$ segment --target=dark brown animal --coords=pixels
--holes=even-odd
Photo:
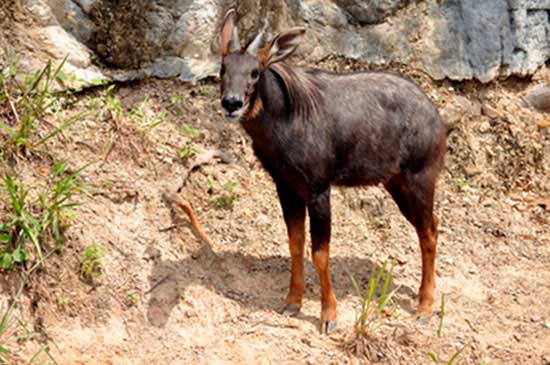
[[[264,48],[260,49],[261,33],[243,50],[240,45],[231,9],[226,15],[221,33],[222,69],[222,105],[229,121],[239,121],[252,139],[254,152],[275,182],[288,232],[291,261],[290,288],[283,313],[291,315],[300,311],[304,289],[304,224],[306,207],[309,215],[312,246],[312,259],[321,285],[321,332],[327,332],[335,326],[337,316],[336,303],[329,271],[329,246],[331,231],[330,185],[351,186],[382,184],[389,192],[406,218],[416,229],[420,243],[422,258],[422,276],[419,294],[418,313],[430,314],[433,301],[438,218],[433,214],[434,190],[437,176],[442,168],[446,146],[444,126],[436,108],[421,90],[410,81],[391,73],[365,72],[338,74],[315,69],[294,67],[281,62],[297,49],[305,31],[301,28],[294,28],[279,34]]]

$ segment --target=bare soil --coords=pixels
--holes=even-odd
[[[302,313],[293,319],[277,313],[284,303],[289,279],[289,257],[286,232],[273,183],[252,154],[249,141],[240,126],[225,122],[220,113],[217,84],[210,80],[195,86],[164,80],[153,80],[119,85],[114,92],[125,110],[119,119],[92,107],[86,118],[47,146],[52,158],[32,158],[18,162],[27,179],[41,180],[40,169],[51,169],[51,160],[65,161],[74,169],[95,160],[82,174],[89,193],[66,234],[65,254],[51,257],[29,287],[17,312],[34,334],[11,344],[15,355],[23,364],[35,353],[40,343],[45,343],[59,364],[431,364],[430,351],[446,362],[458,351],[460,364],[550,364],[550,162],[550,128],[537,126],[550,117],[522,107],[520,95],[539,80],[510,80],[484,85],[474,83],[434,82],[419,72],[397,68],[416,80],[443,110],[452,105],[460,109],[460,116],[449,128],[447,164],[438,182],[436,211],[441,221],[437,269],[437,298],[445,294],[445,312],[441,337],[435,335],[440,322],[437,302],[432,318],[420,319],[414,317],[421,265],[416,234],[381,187],[334,189],[331,270],[338,303],[339,328],[328,337],[318,333],[319,283],[307,255],[307,288]],[[393,306],[377,331],[368,339],[357,339],[353,333],[358,303],[350,278],[352,274],[365,286],[370,272],[388,258],[397,261],[391,287],[399,287]],[[105,247],[101,274],[91,283],[80,278],[80,259],[85,248],[96,242]],[[173,209],[163,194],[181,188],[180,197],[190,202],[212,244],[205,244],[194,232],[185,213]],[[147,98],[148,121],[166,108],[165,122],[149,130],[128,116],[127,111]],[[106,92],[96,88],[67,101],[62,113],[74,113],[87,107],[93,98],[103,98]],[[201,132],[191,140],[198,149],[193,158],[179,158],[179,151],[189,139],[181,133],[183,122]],[[223,208],[215,206],[226,182],[236,182],[234,206]],[[1,300],[5,303],[13,293],[16,280],[12,275],[4,275]],[[364,66],[338,60],[326,60],[322,68],[356,69]],[[35,363],[52,362],[43,353]]]

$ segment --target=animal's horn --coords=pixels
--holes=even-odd
[[[258,51],[262,40],[263,34],[263,33],[264,32],[260,31],[249,45],[246,50],[246,52],[254,56],[257,56]]]
[[[238,32],[236,25],[233,29],[231,43],[230,51],[232,52],[240,50],[240,44]]]

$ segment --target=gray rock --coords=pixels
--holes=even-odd
[[[306,39],[296,56],[308,62],[314,62],[333,54],[361,60],[371,64],[404,63],[423,70],[436,79],[448,78],[457,80],[474,79],[486,82],[502,76],[532,74],[550,58],[550,0],[429,0],[423,1],[401,0],[337,0],[330,2],[319,0],[257,0],[242,0],[236,5],[238,25],[243,42],[261,28],[265,28],[268,39],[284,28],[297,25],[307,27]],[[0,30],[0,47],[11,45],[19,46],[31,68],[36,67],[52,56],[58,60],[70,51],[70,63],[73,68],[115,78],[156,76],[161,77],[176,77],[193,81],[216,72],[219,56],[218,29],[228,5],[227,0],[136,0],[116,3],[110,0],[23,0],[23,12],[10,1],[0,3],[0,11],[7,14]],[[102,64],[102,71],[92,64],[92,58]],[[28,30],[24,24],[34,24]]]
[[[370,24],[377,24],[383,22],[385,18],[395,13],[401,0],[384,0],[374,1],[352,0],[335,0],[335,2],[349,14],[351,22],[354,23],[363,25]]]
[[[443,120],[445,127],[448,132],[452,130],[460,123],[462,119],[466,112],[459,106],[455,104],[447,104],[441,111],[440,109],[440,114]]]
[[[524,97],[524,100],[527,106],[529,106],[544,112],[550,112],[550,83],[545,84],[540,84],[527,91]]]

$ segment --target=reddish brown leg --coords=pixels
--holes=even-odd
[[[288,224],[289,246],[291,258],[291,274],[289,292],[286,301],[286,307],[283,314],[292,315],[298,313],[301,307],[303,295],[305,287],[304,262],[304,252],[305,234],[304,221],[302,220],[301,222],[293,221]]]
[[[329,264],[329,245],[328,242],[312,254],[312,260],[319,278],[321,290],[321,299],[322,309],[320,318],[321,322],[321,333],[328,333],[335,328],[337,317],[337,304],[331,282]]]
[[[321,321],[321,333],[328,333],[336,327],[337,313],[337,304],[331,282],[329,264],[329,248],[331,229],[330,196],[330,190],[328,190],[311,200],[308,204],[308,210],[310,218],[310,226],[312,242],[312,260],[318,275],[321,288],[321,301],[322,307],[320,319]]]
[[[437,229],[438,225],[438,219],[433,213],[433,202],[435,183],[435,179],[433,171],[429,170],[413,175],[397,176],[391,179],[385,186],[390,193],[405,217],[412,223],[416,230],[419,238],[422,258],[422,274],[421,283],[419,291],[419,304],[417,310],[417,314],[431,314],[434,299],[435,279],[435,259],[438,233]]]
[[[432,305],[434,301],[435,277],[435,262],[438,233],[437,229],[438,225],[438,218],[433,214],[432,223],[422,231],[417,231],[420,242],[422,258],[422,274],[421,285],[419,291],[419,304],[417,309],[417,313],[427,315],[431,314],[432,310]]]
[[[291,258],[291,273],[289,291],[287,297],[286,304],[281,312],[285,315],[295,315],[300,312],[305,285],[304,268],[305,219],[305,202],[299,195],[287,189],[281,184],[277,184],[277,189],[284,217],[288,232],[289,247]]]

